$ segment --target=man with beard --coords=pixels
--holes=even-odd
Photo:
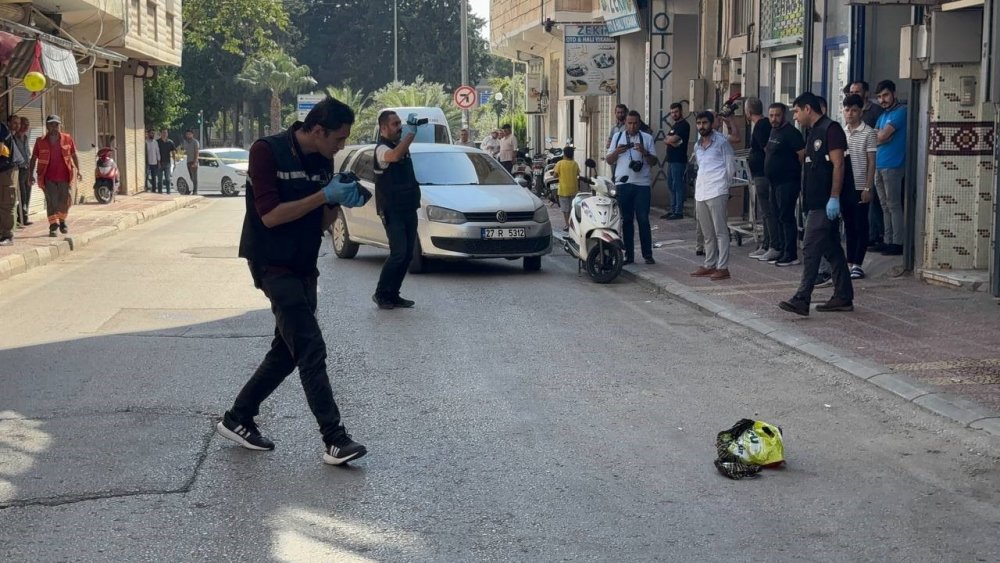
[[[699,139],[695,147],[695,152],[698,165],[698,174],[695,185],[696,218],[705,239],[705,261],[703,265],[690,274],[696,277],[708,277],[714,281],[729,279],[728,261],[730,244],[727,220],[727,203],[729,195],[729,180],[735,176],[735,157],[733,149],[727,137],[714,129],[714,115],[709,112],[701,112],[696,117],[695,123],[699,134]]]

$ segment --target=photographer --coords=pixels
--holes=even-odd
[[[649,216],[651,200],[650,181],[650,167],[657,162],[652,134],[640,131],[641,118],[637,111],[628,111],[625,121],[625,130],[620,132],[613,137],[605,160],[615,171],[618,188],[618,200],[622,211],[625,259],[624,264],[634,263],[634,222],[638,221],[641,251],[646,264],[654,264]]]
[[[377,287],[372,299],[380,309],[409,308],[414,306],[414,301],[400,297],[399,291],[414,252],[417,234],[417,210],[420,206],[420,188],[416,179],[409,151],[420,123],[415,114],[410,114],[405,125],[394,111],[383,111],[378,118],[380,136],[376,150],[375,174],[376,178],[376,206],[386,232],[390,253],[383,266]]]
[[[250,148],[245,217],[238,255],[247,259],[254,283],[270,301],[275,320],[274,338],[264,359],[217,426],[218,434],[250,450],[274,450],[274,443],[262,435],[254,420],[264,402],[297,367],[308,404],[319,425],[325,445],[323,461],[331,465],[341,465],[366,454],[365,447],[351,439],[341,422],[340,412],[333,396],[326,364],[326,346],[316,316],[318,271],[316,266],[324,228],[332,219],[333,205],[356,207],[364,204],[365,198],[356,180],[332,174],[332,159],[343,147],[354,121],[353,111],[343,103],[328,97],[311,109],[304,122],[296,122],[288,130],[257,140]]]

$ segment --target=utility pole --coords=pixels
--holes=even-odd
[[[394,24],[394,29],[393,33],[394,39],[394,82],[398,82],[398,5],[398,0],[394,0],[393,4]]]
[[[468,0],[460,0],[461,7],[460,11],[461,41],[461,85],[469,85],[468,66],[468,19],[467,21]],[[469,110],[465,109],[462,112],[462,127],[465,128],[469,127]]]

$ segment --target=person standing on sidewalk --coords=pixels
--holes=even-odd
[[[25,117],[21,117],[18,124],[11,126],[11,131],[14,137],[14,141],[24,158],[24,162],[20,166],[18,172],[19,201],[20,205],[19,210],[20,222],[21,226],[28,226],[34,223],[29,218],[31,192],[33,180],[29,167],[30,159],[29,139],[28,135],[30,131],[30,120]]]
[[[459,140],[454,144],[471,148],[475,148],[475,143],[470,139],[469,130],[466,128],[462,128],[460,131],[460,135]]]
[[[343,103],[328,97],[311,108],[304,122],[296,122],[287,130],[257,140],[251,147],[246,188],[246,212],[238,255],[247,260],[254,283],[270,301],[275,320],[274,336],[269,352],[215,428],[220,435],[250,450],[274,450],[274,442],[262,435],[254,420],[261,405],[297,367],[310,409],[318,422],[324,441],[323,462],[332,465],[341,465],[366,454],[366,448],[350,438],[342,424],[340,413],[334,398],[327,369],[327,349],[317,318],[317,261],[324,231],[333,218],[333,205],[356,207],[364,203],[357,181],[332,173],[332,159],[343,147],[354,121],[353,111]]]
[[[155,133],[153,129],[149,129],[146,133],[145,146],[147,186],[148,191],[155,193],[161,193],[159,164],[160,160],[160,152],[158,144],[155,138]]]
[[[653,138],[651,134],[640,131],[641,118],[638,111],[628,111],[625,121],[625,129],[616,135],[606,155],[606,162],[613,167],[618,178],[618,199],[622,215],[622,224],[625,256],[623,265],[634,263],[634,251],[635,223],[638,223],[641,252],[646,264],[654,264],[655,260],[652,255],[652,241],[649,214],[651,202],[651,180],[650,167],[657,163]]]
[[[163,129],[157,142],[159,153],[159,173],[160,185],[165,188],[167,195],[171,194],[173,154],[176,149],[176,145],[169,137],[169,133],[168,129]]]
[[[818,96],[808,92],[797,97],[793,103],[796,122],[810,131],[804,148],[805,177],[803,188],[803,209],[807,215],[803,244],[804,267],[799,288],[791,299],[778,303],[782,310],[805,316],[809,314],[811,299],[822,257],[831,264],[835,293],[828,302],[817,306],[817,312],[853,311],[853,288],[840,238],[840,222],[842,210],[855,207],[857,199],[846,135],[840,124],[822,114]]]
[[[860,96],[852,94],[846,97],[843,103],[847,138],[850,153],[855,185],[859,195],[856,207],[850,213],[844,212],[845,227],[847,243],[847,260],[852,280],[865,278],[863,266],[869,240],[869,207],[871,200],[876,165],[877,137],[874,129],[863,120],[863,106],[864,102]]]
[[[57,115],[49,115],[46,119],[47,135],[36,139],[29,165],[29,173],[35,171],[37,162],[37,181],[45,196],[50,237],[56,237],[57,230],[64,234],[69,233],[66,221],[71,204],[71,183],[74,173],[77,181],[82,180],[75,142],[70,134],[61,131],[61,118]]]
[[[0,124],[0,246],[9,246],[13,244],[13,236],[18,214],[19,200],[17,181],[18,168],[20,164],[20,154],[17,149],[12,132],[7,124]]]
[[[884,220],[880,201],[876,190],[872,188],[870,192],[871,199],[868,209],[869,216],[868,221],[868,249],[884,250]],[[848,95],[854,94],[862,98],[864,105],[862,111],[862,121],[870,128],[875,129],[879,118],[884,110],[878,103],[871,101],[869,84],[865,81],[859,79],[848,86]]]
[[[554,167],[553,174],[558,180],[558,187],[557,194],[564,221],[564,230],[569,231],[569,224],[572,207],[572,201],[578,192],[580,172],[579,166],[574,159],[576,149],[570,145],[563,148],[563,157]]]
[[[879,117],[876,127],[878,141],[875,183],[883,213],[884,231],[884,242],[883,255],[901,255],[903,251],[903,188],[906,153],[907,117],[907,110],[895,97],[895,84],[889,80],[883,80],[877,85],[876,90],[879,102],[884,111]]]
[[[518,147],[516,138],[512,132],[512,128],[510,124],[504,124],[501,131],[502,135],[499,142],[499,160],[504,169],[511,173]]]
[[[697,221],[704,236],[704,247],[706,255],[704,264],[690,274],[695,277],[708,277],[714,281],[730,279],[728,265],[730,245],[727,218],[727,204],[729,196],[729,182],[735,175],[735,156],[733,148],[726,136],[714,129],[714,115],[708,111],[697,114],[695,123],[700,137],[695,146],[695,151],[698,167],[698,173],[695,184],[695,200]]]
[[[192,194],[198,194],[198,170],[199,164],[198,157],[200,149],[200,144],[198,140],[194,138],[194,134],[193,130],[189,129],[185,132],[182,146],[186,155],[186,164],[192,185]]]
[[[670,116],[673,124],[665,139],[666,149],[667,176],[671,193],[671,208],[669,212],[663,215],[660,219],[675,220],[683,219],[683,211],[687,187],[685,181],[685,174],[688,158],[688,149],[690,137],[690,125],[684,117],[681,103],[673,103],[670,107]]]
[[[499,132],[495,129],[481,141],[480,148],[486,152],[495,159],[499,160],[499,151],[500,147]]]
[[[756,194],[756,204],[755,208],[763,228],[763,237],[760,245],[755,251],[750,253],[749,257],[761,260],[774,248],[774,254],[779,253],[776,249],[777,245],[772,243],[777,239],[777,217],[771,213],[771,189],[770,184],[765,174],[765,151],[768,145],[771,132],[771,124],[768,118],[763,115],[763,104],[759,98],[751,97],[746,100],[744,107],[752,128],[748,164]]]
[[[628,109],[627,105],[620,103],[615,106],[614,112],[615,114],[615,123],[612,127],[607,140],[606,149],[610,149],[613,138],[626,129],[625,122],[629,110]]]
[[[802,135],[786,118],[788,107],[782,103],[774,103],[769,106],[768,115],[772,129],[765,152],[765,174],[771,186],[771,213],[776,216],[776,231],[771,233],[770,245],[773,249],[759,259],[782,267],[800,264],[798,257],[798,231],[795,208],[801,189],[801,167],[799,152],[805,147]]]

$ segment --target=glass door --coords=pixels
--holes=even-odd
[[[797,96],[799,76],[799,71],[798,56],[794,55],[792,56],[776,57],[772,59],[773,78],[775,97],[775,101],[791,106],[792,102]]]

